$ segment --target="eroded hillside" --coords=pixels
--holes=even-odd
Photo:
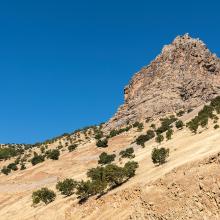
[[[217,170],[219,169],[220,135],[219,130],[213,128],[213,121],[210,119],[207,128],[200,128],[197,134],[193,134],[186,126],[181,130],[175,130],[171,140],[165,140],[160,144],[156,143],[154,139],[147,141],[144,148],[133,141],[141,134],[144,134],[154,122],[157,126],[160,121],[155,121],[146,123],[143,130],[138,132],[137,127],[109,139],[109,146],[106,148],[97,148],[95,139],[87,143],[78,146],[78,148],[72,152],[63,152],[58,161],[47,160],[34,166],[30,166],[25,170],[12,172],[9,176],[1,175],[0,182],[0,213],[3,219],[81,219],[178,219],[185,218],[202,219],[203,215],[209,218],[216,219],[219,213],[218,208],[219,179]],[[99,156],[101,152],[114,153],[117,155],[115,163],[119,165],[125,163],[128,159],[119,160],[119,152],[131,145],[135,151],[135,158],[133,159],[139,163],[139,167],[134,177],[127,182],[97,199],[96,196],[89,198],[84,204],[79,204],[75,195],[68,197],[63,196],[58,193],[55,201],[47,205],[40,204],[35,207],[32,206],[31,194],[35,190],[45,186],[51,189],[55,190],[55,186],[58,180],[73,177],[76,181],[86,177],[86,173],[89,168],[96,167]],[[151,152],[154,147],[164,147],[170,149],[170,156],[167,162],[161,166],[156,166],[152,163],[151,156]],[[185,123],[195,116],[201,108],[199,108],[188,114],[187,113],[180,117]]]
[[[172,44],[164,47],[162,53],[148,66],[134,76],[129,86],[125,90],[125,103],[108,123],[89,127],[40,143],[32,145],[0,145],[0,218],[4,220],[27,220],[31,219],[40,220],[105,219],[147,219],[151,220],[166,219],[219,219],[220,211],[219,207],[220,183],[219,173],[220,163],[220,96],[218,96],[220,92],[220,60],[210,52],[200,40],[185,35],[176,38]],[[47,187],[57,195],[47,203],[32,199],[33,192],[43,187]],[[63,196],[57,186],[58,182],[69,178],[75,181],[76,185],[73,192]],[[154,149],[164,149],[166,153],[166,158],[158,162],[153,158],[152,153]],[[93,173],[96,179],[92,179],[87,173],[93,168],[99,169],[97,173]],[[132,166],[138,164],[132,171],[125,167],[133,161]],[[81,186],[85,186],[80,195]]]

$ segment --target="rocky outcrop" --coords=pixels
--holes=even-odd
[[[154,118],[169,113],[175,112],[181,109],[185,110],[196,107],[208,101],[220,93],[220,59],[209,51],[206,46],[201,40],[191,38],[187,33],[183,36],[179,36],[169,45],[164,46],[161,54],[146,67],[134,75],[129,85],[125,87],[124,91],[125,103],[120,107],[115,115],[109,122],[105,124],[104,130],[108,131],[111,129],[123,126],[126,124],[144,120],[148,118]]]

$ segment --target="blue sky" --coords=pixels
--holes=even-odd
[[[23,143],[31,143],[44,140],[87,125],[97,124],[107,120],[112,116],[123,101],[123,89],[134,73],[154,59],[160,52],[163,45],[171,42],[176,36],[188,32],[194,37],[198,37],[205,41],[209,48],[218,55],[220,54],[220,15],[219,11],[220,5],[217,1],[169,1],[115,0],[107,1],[92,0],[71,1],[59,0],[17,1],[9,0],[0,2],[0,100],[1,104],[0,113],[0,143],[16,142]]]

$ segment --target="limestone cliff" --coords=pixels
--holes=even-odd
[[[105,126],[105,130],[108,130],[122,126],[128,123],[132,123],[136,121],[141,121],[147,118],[154,118],[169,113],[175,112],[181,109],[185,110],[196,107],[208,101],[220,93],[220,59],[209,51],[206,46],[201,40],[192,38],[187,34],[179,36],[169,45],[164,46],[160,55],[153,61],[150,64],[134,75],[128,86],[125,87],[124,92],[125,99],[124,104],[120,107],[115,115]]]

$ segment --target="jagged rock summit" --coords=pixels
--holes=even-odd
[[[106,123],[104,129],[107,131],[126,125],[128,123],[133,123],[136,121],[142,121],[148,118],[154,118],[181,110],[186,110],[197,107],[202,104],[208,101],[220,93],[220,59],[209,51],[206,46],[201,40],[192,38],[187,34],[176,37],[173,42],[169,45],[164,46],[160,55],[153,61],[150,64],[134,75],[128,86],[125,87],[124,92],[125,101],[123,105],[119,107],[118,111],[110,121]]]

